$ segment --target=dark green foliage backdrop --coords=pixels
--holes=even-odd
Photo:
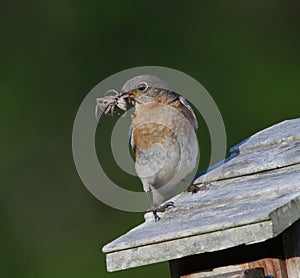
[[[143,221],[142,213],[126,213],[110,208],[96,200],[81,183],[73,163],[71,148],[71,136],[73,121],[80,103],[90,89],[107,76],[130,67],[152,65],[172,67],[191,75],[206,87],[218,105],[225,121],[228,138],[228,146],[232,146],[257,131],[285,119],[299,117],[300,85],[300,2],[295,0],[243,1],[103,1],[47,1],[43,0],[19,1],[1,1],[0,14],[1,42],[0,64],[1,116],[1,191],[0,195],[1,235],[1,277],[73,277],[167,277],[169,268],[166,263],[110,274],[106,272],[104,255],[100,252],[103,245]]]

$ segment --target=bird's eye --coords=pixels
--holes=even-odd
[[[148,88],[148,84],[145,82],[141,82],[138,87],[139,92],[140,91],[144,91]]]

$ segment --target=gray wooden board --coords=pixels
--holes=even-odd
[[[263,221],[265,222],[255,223],[250,226],[246,225],[238,228],[227,229],[223,231],[217,231],[207,236],[207,234],[203,234],[171,240],[163,242],[159,242],[151,245],[147,245],[106,254],[107,268],[108,271],[114,271],[159,262],[175,259],[195,254],[219,250],[229,248],[233,246],[244,244],[246,239],[249,241],[255,241],[257,233],[261,233],[265,237],[271,236],[272,230],[272,226],[270,221]]]
[[[176,203],[176,208],[171,209],[163,214],[160,222],[154,222],[151,214],[146,214],[146,222],[138,226],[122,236],[103,247],[103,251],[107,258],[107,270],[112,271],[183,257],[194,254],[219,250],[243,244],[250,244],[263,241],[276,236],[300,218],[300,165],[298,164],[279,169],[260,173],[213,182],[207,186],[207,191],[201,191],[194,195],[186,192],[178,195],[172,199]]]
[[[194,184],[198,184],[210,182],[222,179],[226,179],[241,176],[252,174],[279,168],[300,163],[300,140],[296,140],[288,143],[287,142],[283,142],[278,145],[272,146],[262,150],[260,149],[254,149],[250,152],[241,153],[237,155],[233,155],[225,161],[223,165],[210,171],[205,175],[201,176],[194,181]]]
[[[283,142],[287,142],[296,140],[300,140],[300,118],[295,118],[297,119],[286,120],[258,132],[235,146],[231,148],[230,152],[242,152],[251,151],[254,149],[262,149],[269,146],[281,144]]]
[[[257,133],[235,146],[231,150],[231,156],[224,161],[219,163],[208,170],[206,174],[199,177],[193,182],[196,184],[219,180],[261,172],[295,164],[300,163],[300,118],[297,119],[285,121]]]

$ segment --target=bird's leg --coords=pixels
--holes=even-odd
[[[168,209],[174,207],[175,207],[175,206],[174,202],[170,201],[171,202],[168,202],[162,205],[155,209],[157,213],[158,212],[164,212]]]
[[[157,222],[161,219],[158,215],[156,210],[154,208],[153,210],[149,210],[152,211],[154,218],[155,222]]]
[[[148,200],[151,205],[152,208],[153,206],[153,195],[152,191],[150,187],[148,187],[147,189],[146,187],[145,193],[146,191],[146,195]]]
[[[193,194],[197,193],[200,189],[197,185],[193,184],[191,184],[187,187],[186,192],[191,192]]]
[[[148,212],[152,212],[154,216],[155,222],[159,221],[160,219],[160,218],[157,213],[158,212],[164,212],[168,209],[174,207],[175,207],[175,206],[174,202],[170,202],[172,201],[168,202],[156,208],[153,208],[146,211]]]
[[[160,220],[160,218],[157,214],[156,208],[154,207],[153,202],[153,195],[151,190],[149,186],[146,191],[146,195],[150,204],[151,204],[151,208],[147,209],[146,212],[146,213],[151,212],[153,213],[155,221],[156,222]]]
[[[152,212],[154,217],[155,221],[156,222],[160,220],[160,218],[157,213],[158,212],[164,212],[168,209],[174,207],[175,207],[174,202],[171,201],[159,206],[155,206],[153,203],[153,193],[150,186],[147,184],[145,184],[144,187],[144,189],[146,193],[146,195],[151,205],[152,206],[148,209],[147,209],[146,213],[151,212]]]
[[[174,202],[170,201],[158,207],[154,207],[152,202],[151,201],[151,205],[152,203],[151,208],[150,208],[145,212],[152,212],[154,217],[155,222],[159,221],[160,219],[160,218],[157,213],[158,212],[164,212],[168,209],[174,207],[176,207],[175,206]],[[152,196],[152,192],[150,191],[146,193],[149,200]]]

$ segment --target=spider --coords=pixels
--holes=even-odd
[[[104,113],[104,115],[110,114],[109,115],[113,116],[116,111],[115,110],[115,106],[124,111],[127,111],[127,105],[126,98],[130,104],[132,101],[129,94],[125,93],[120,93],[116,90],[111,89],[107,91],[104,97],[98,98],[96,98],[96,102],[95,115],[99,121],[98,114],[100,108]]]

